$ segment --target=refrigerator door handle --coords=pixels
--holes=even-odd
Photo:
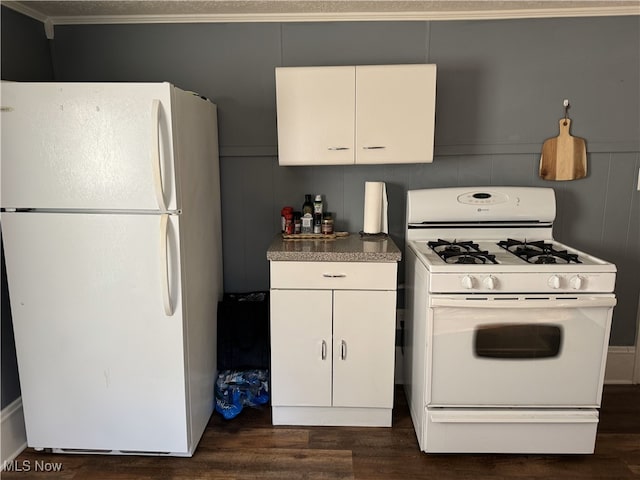
[[[159,209],[163,212],[167,211],[162,182],[161,157],[161,152],[160,117],[160,111],[161,103],[159,99],[153,99],[152,106],[152,123],[151,130],[152,134],[151,149],[151,157],[156,197]]]
[[[173,307],[171,302],[170,291],[169,273],[168,244],[167,238],[168,234],[168,224],[169,214],[162,214],[160,217],[160,253],[161,257],[160,260],[162,281],[161,286],[164,308],[166,316],[173,316]]]

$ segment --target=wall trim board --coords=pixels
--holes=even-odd
[[[219,157],[277,157],[277,145],[242,146],[238,145],[219,145]]]
[[[541,154],[544,139],[538,144],[501,144],[435,145],[434,150],[434,157],[485,155],[502,155]],[[241,146],[237,145],[221,145],[219,149],[221,157],[276,157],[278,153],[276,145]],[[640,152],[640,142],[632,142],[610,143],[604,142],[600,143],[587,143],[587,154],[606,153],[616,154],[621,153],[633,153]]]
[[[19,397],[4,408],[0,414],[0,451],[0,466],[16,458],[27,446],[26,432],[25,428],[22,401],[21,397]]]
[[[126,15],[95,15],[97,14],[48,16],[24,4],[28,2],[4,1],[3,5],[43,22],[49,21],[54,25],[97,24],[185,23],[221,23],[244,22],[334,22],[347,21],[351,22],[362,21],[439,21],[462,20],[492,20],[507,19],[606,16],[634,16],[640,14],[638,5],[597,5],[585,7],[567,7],[503,9],[460,9],[438,10],[426,8],[411,11],[398,8],[394,11],[358,11],[324,12],[311,11],[289,12],[285,11],[275,12],[224,12],[202,11],[191,14],[170,14],[161,13]]]
[[[541,154],[543,142],[547,139],[541,139],[540,143],[504,144],[475,144],[439,145],[435,145],[434,150],[434,156],[487,155],[518,154]],[[640,152],[640,141],[620,142],[594,142],[592,143],[587,141],[587,154],[596,153],[617,153]]]

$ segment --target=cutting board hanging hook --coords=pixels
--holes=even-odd
[[[568,99],[564,99],[563,103],[564,109],[564,123],[565,127],[567,125],[568,113],[569,106],[569,101]]]

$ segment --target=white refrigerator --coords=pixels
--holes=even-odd
[[[213,411],[216,370],[216,310],[222,295],[222,261],[220,191],[216,106],[208,100],[165,83],[1,83],[1,167],[0,216],[28,446],[58,452],[192,456]]]

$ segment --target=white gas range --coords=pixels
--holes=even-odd
[[[420,447],[425,452],[575,453],[593,453],[613,307],[616,302],[613,292],[616,272],[615,265],[554,241],[551,233],[555,216],[555,197],[553,189],[528,187],[460,187],[409,191],[407,197],[405,346],[405,388]]]

